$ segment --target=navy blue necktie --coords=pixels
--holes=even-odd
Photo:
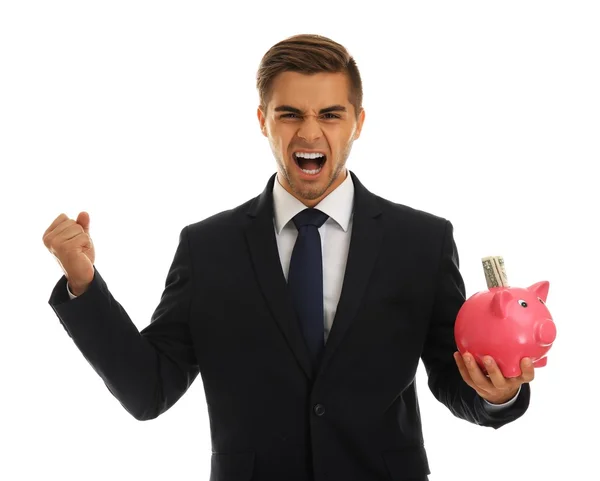
[[[318,229],[330,217],[317,209],[307,208],[294,217],[293,221],[298,230],[298,236],[292,253],[288,276],[288,284],[304,337],[315,369],[320,361],[320,356],[324,348],[324,320],[322,259],[321,240]]]

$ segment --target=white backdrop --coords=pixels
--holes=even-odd
[[[365,126],[347,163],[369,190],[386,198],[448,218],[453,224],[468,296],[486,287],[480,257],[504,255],[510,285],[525,287],[539,280],[550,280],[548,303],[559,332],[547,366],[536,371],[529,411],[520,419],[496,431],[458,420],[430,394],[422,364],[417,378],[425,440],[434,481],[475,480],[591,479],[597,474],[598,389],[594,351],[600,335],[596,290],[598,286],[597,209],[600,204],[594,170],[600,158],[600,55],[599,12],[595,1],[421,2],[232,2],[207,6],[205,2],[77,1],[31,2],[0,2],[1,290],[1,480],[119,480],[208,479],[211,445],[206,405],[200,376],[174,407],[152,422],[138,422],[122,408],[74,345],[47,301],[63,271],[41,242],[45,229],[62,212],[75,219],[82,209],[90,213],[97,265],[112,292],[140,330],[146,326],[159,301],[182,227],[259,195],[276,166],[270,150],[257,125],[255,75],[261,56],[276,42],[297,33],[321,33],[345,45],[357,61],[364,83]]]

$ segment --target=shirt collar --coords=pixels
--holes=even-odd
[[[347,174],[346,179],[334,190],[323,199],[315,207],[326,214],[333,220],[339,224],[342,229],[346,232],[348,229],[353,210],[354,192],[354,185],[348,170],[346,170]],[[273,190],[274,217],[277,234],[291,221],[294,216],[306,208],[306,206],[282,187],[276,174]]]

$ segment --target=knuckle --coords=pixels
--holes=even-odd
[[[44,245],[48,248],[52,248],[54,243],[55,237],[50,233],[46,235],[43,237]]]

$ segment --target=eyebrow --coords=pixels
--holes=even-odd
[[[339,105],[334,105],[329,107],[321,109],[319,112],[319,115],[331,112],[346,112],[347,110],[345,106]],[[287,105],[277,106],[274,110],[276,112],[282,112],[282,111],[295,113],[298,114],[303,114],[304,112],[294,107]]]

